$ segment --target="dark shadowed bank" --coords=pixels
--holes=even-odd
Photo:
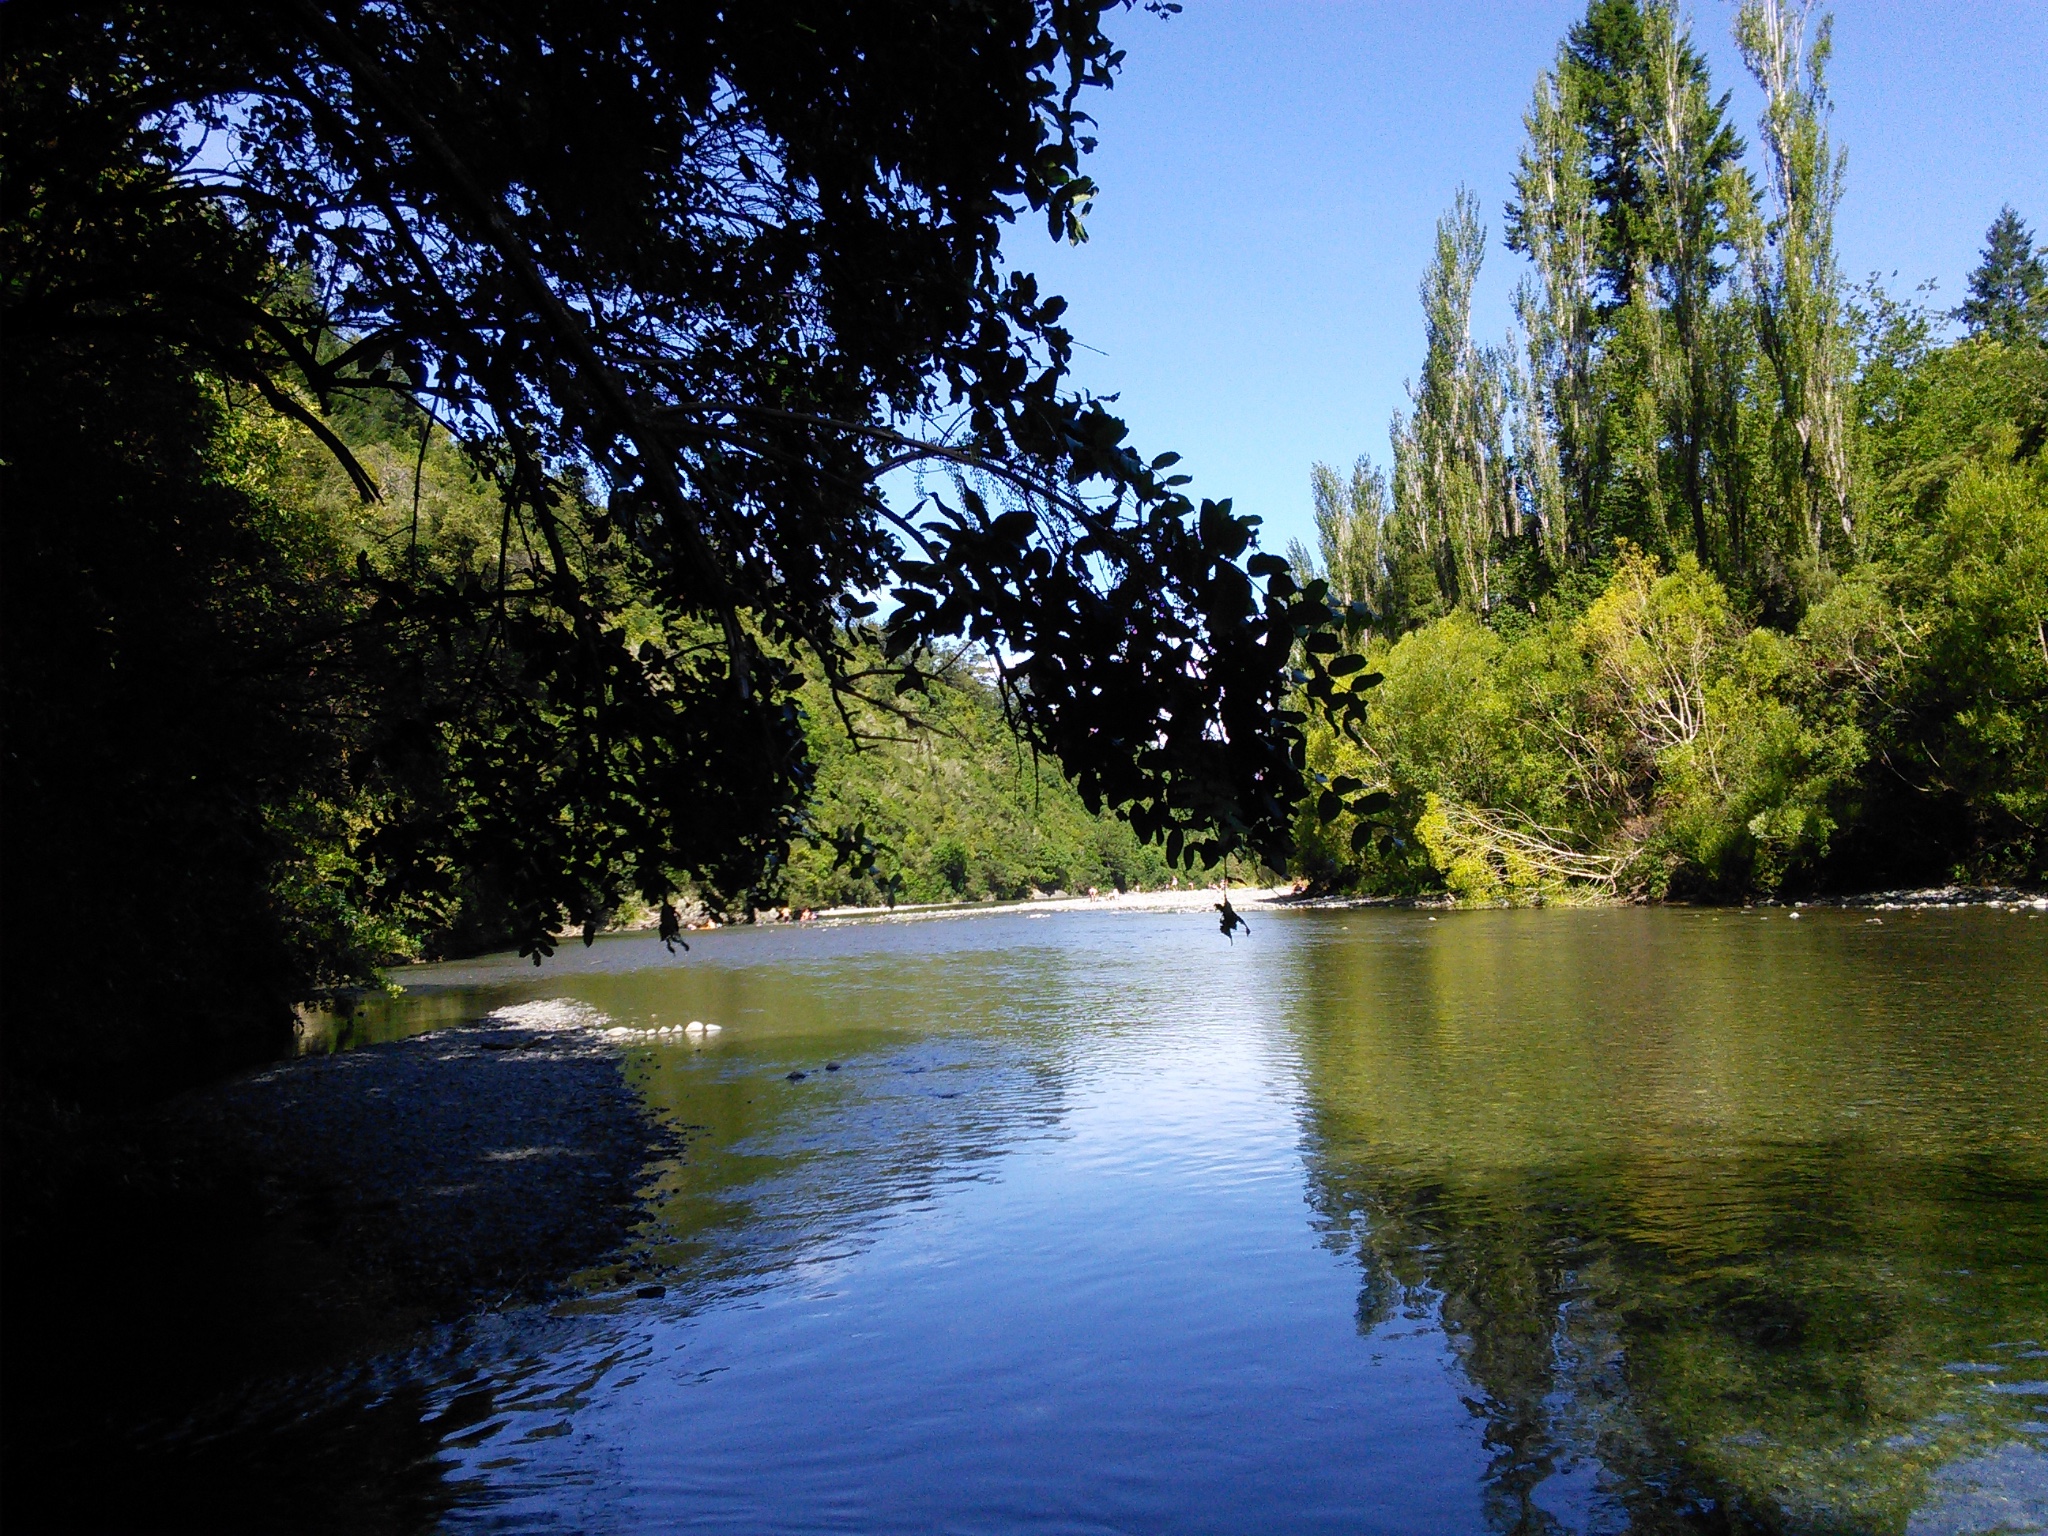
[[[7,1220],[5,1525],[8,1530],[414,1530],[451,1495],[434,1457],[451,1424],[427,1415],[399,1381],[383,1390],[362,1361],[434,1323],[552,1295],[573,1274],[618,1252],[634,1221],[639,1173],[662,1142],[609,1050],[573,1003],[545,1002],[502,1011],[474,1026],[276,1066],[129,1121],[72,1122],[39,1142],[40,1167],[13,1167]],[[287,1395],[331,1406],[293,1416],[274,1412]]]

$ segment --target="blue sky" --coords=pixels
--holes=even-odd
[[[1308,469],[1317,458],[1347,464],[1363,450],[1385,461],[1388,421],[1421,357],[1417,288],[1438,216],[1462,181],[1480,193],[1492,238],[1475,306],[1475,332],[1504,336],[1520,262],[1498,240],[1530,88],[1584,3],[1396,4],[1341,0],[1187,0],[1184,13],[1164,22],[1138,11],[1113,19],[1129,58],[1115,91],[1093,95],[1102,143],[1089,168],[1102,187],[1085,247],[1052,247],[1041,223],[1020,222],[1007,247],[1011,259],[1069,298],[1076,339],[1079,382],[1118,393],[1140,452],[1180,451],[1199,492],[1263,515],[1267,548],[1309,535]],[[1850,156],[1838,237],[1847,273],[1897,272],[1900,291],[1933,277],[1943,304],[1954,305],[1998,207],[2009,200],[2040,234],[2048,215],[2048,2],[1966,5],[1849,0],[1837,8],[1832,82],[1835,138]],[[1695,0],[1687,11],[1735,122],[1753,148],[1761,99],[1729,42],[1733,0]]]

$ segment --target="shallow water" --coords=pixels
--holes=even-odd
[[[534,997],[573,997],[634,1031],[708,1019],[718,1035],[626,1042],[629,1076],[688,1141],[685,1155],[650,1169],[651,1215],[635,1248],[559,1306],[472,1320],[280,1412],[376,1401],[436,1423],[439,1522],[452,1531],[2048,1531],[2048,919],[2008,912],[1595,911],[1270,914],[1230,946],[1200,914],[1069,912],[702,934],[684,956],[637,936],[566,952],[540,971],[511,960],[406,972],[407,993],[347,1022],[356,1037],[388,1036]]]

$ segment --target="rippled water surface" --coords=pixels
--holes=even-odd
[[[1666,911],[1274,914],[1229,946],[1199,914],[1068,912],[706,934],[682,957],[643,937],[606,940],[536,971],[512,962],[422,969],[359,1027],[387,1035],[537,996],[571,996],[635,1031],[702,1018],[723,1027],[705,1043],[629,1041],[628,1074],[688,1149],[649,1170],[651,1213],[637,1247],[551,1310],[503,1314],[434,1334],[377,1376],[443,1425],[439,1474],[453,1531],[2048,1531],[2048,920],[2009,911],[1755,913]]]

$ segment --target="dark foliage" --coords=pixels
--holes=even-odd
[[[103,913],[126,906],[139,933],[93,968],[107,989],[85,1012],[134,1014],[147,983],[273,1021],[320,964],[277,941],[278,818],[309,794],[336,812],[367,903],[447,903],[480,888],[531,953],[567,925],[593,931],[629,895],[662,902],[686,884],[732,907],[767,889],[809,821],[799,661],[844,690],[916,687],[921,645],[967,633],[1004,660],[1007,705],[1029,740],[1058,754],[1092,805],[1122,810],[1179,859],[1250,849],[1280,862],[1301,774],[1298,717],[1278,709],[1303,635],[1313,692],[1339,702],[1330,605],[1250,554],[1255,520],[1185,497],[1166,457],[1141,460],[1104,404],[1067,390],[1062,303],[1001,263],[1001,232],[1022,213],[1073,239],[1090,195],[1083,91],[1109,83],[1121,57],[1103,33],[1104,0],[918,5],[414,4],[12,7],[4,84],[8,514],[8,922],[77,925],[58,968],[92,964]],[[503,499],[495,565],[336,561],[264,535],[261,502],[209,457],[220,399],[240,389],[322,437],[370,498],[380,490],[337,429],[355,411],[452,431]],[[855,678],[848,659],[891,589],[893,679]],[[887,503],[882,478],[915,464],[942,470],[954,487],[907,516]],[[14,989],[38,1016],[65,998],[71,977]]]

